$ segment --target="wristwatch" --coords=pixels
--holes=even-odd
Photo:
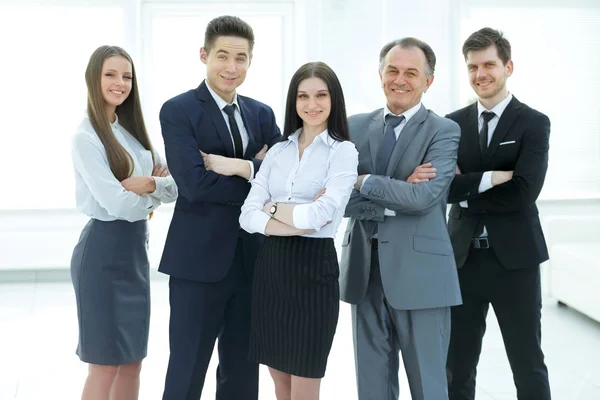
[[[271,218],[274,218],[274,216],[277,210],[278,203],[276,201],[270,208],[269,213]]]

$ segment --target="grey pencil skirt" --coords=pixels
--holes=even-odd
[[[91,219],[83,229],[71,259],[71,276],[75,292],[79,331],[78,345],[76,352],[80,359],[87,363],[102,365],[122,365],[141,360],[146,357],[149,331],[150,308],[149,263],[147,251],[148,233],[146,220],[132,223],[120,220],[107,222]]]

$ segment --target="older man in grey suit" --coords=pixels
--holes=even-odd
[[[462,303],[453,252],[446,225],[446,205],[449,188],[455,173],[460,130],[457,124],[426,109],[421,103],[422,94],[427,91],[434,79],[435,55],[430,46],[418,39],[405,38],[386,44],[380,54],[380,78],[387,100],[385,108],[351,117],[349,121],[351,137],[359,151],[359,177],[346,211],[350,220],[343,240],[340,283],[342,300],[352,304],[353,331],[359,400],[397,400],[399,394],[398,375],[400,350],[403,358],[413,400],[442,400],[448,398],[445,367],[450,334],[450,306]]]

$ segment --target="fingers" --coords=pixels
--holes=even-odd
[[[263,146],[259,152],[260,153],[266,153],[268,149],[268,147],[266,144],[264,145]]]

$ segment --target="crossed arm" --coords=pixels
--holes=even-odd
[[[370,175],[368,179],[363,182],[365,175],[360,175],[345,213],[346,216],[365,220],[383,221],[386,215],[386,209],[405,214],[421,214],[437,203],[455,175],[457,152],[460,135],[459,125],[452,124],[444,127],[435,135],[433,140],[426,152],[423,165],[418,166],[406,181],[378,175]]]
[[[540,114],[530,119],[522,138],[522,147],[513,171],[494,171],[494,173],[503,173],[492,189],[475,195],[468,199],[468,208],[476,213],[517,211],[531,207],[535,202],[541,191],[548,166],[548,160],[550,121],[545,115]]]

